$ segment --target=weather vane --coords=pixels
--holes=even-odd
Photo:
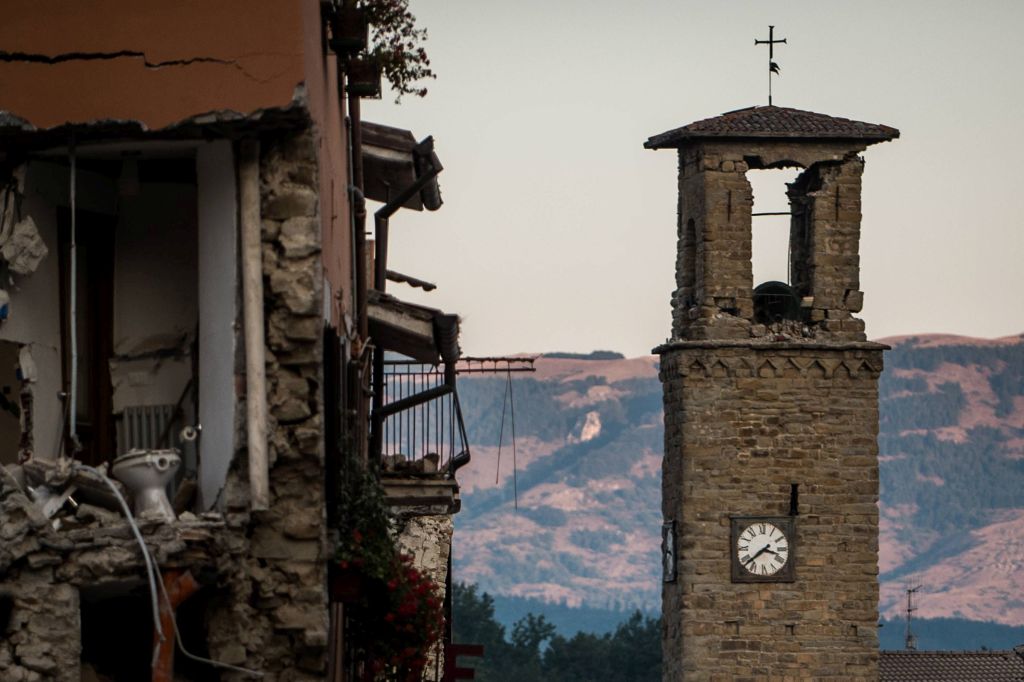
[[[774,26],[769,25],[769,40],[761,40],[755,39],[755,45],[767,44],[769,48],[769,106],[772,106],[772,74],[781,74],[781,70],[778,64],[773,61],[774,56],[773,53],[775,44],[783,44],[788,43],[786,39],[774,40]]]

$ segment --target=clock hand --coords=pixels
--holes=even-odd
[[[767,551],[771,551],[767,545],[752,556],[749,559],[744,565],[748,565],[752,562],[759,556]]]

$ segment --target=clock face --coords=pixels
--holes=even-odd
[[[744,572],[753,576],[767,577],[775,575],[786,566],[790,555],[790,543],[786,534],[780,527],[769,521],[755,521],[743,525],[736,539],[735,551],[739,565]]]

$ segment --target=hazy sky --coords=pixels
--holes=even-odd
[[[770,2],[547,0],[410,0],[410,7],[430,33],[426,46],[437,76],[426,99],[407,97],[396,107],[391,96],[364,105],[364,118],[411,129],[418,138],[433,134],[444,170],[440,177],[445,206],[434,214],[403,211],[392,220],[389,268],[438,283],[430,295],[392,284],[392,293],[463,315],[463,352],[473,355],[611,349],[633,356],[647,353],[669,335],[675,257],[676,157],[673,150],[645,151],[641,144],[652,134],[735,109],[767,103],[765,48],[753,46],[774,23],[777,36],[789,39],[775,54],[783,75],[775,81],[774,104],[896,126],[902,138],[866,150],[861,257],[868,337],[941,331],[988,337],[1024,332],[1024,196],[1018,165],[1024,158],[1024,1]],[[784,278],[786,218],[755,220],[755,279]],[[753,173],[756,210],[785,210],[782,170]]]

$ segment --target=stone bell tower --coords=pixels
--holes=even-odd
[[[755,678],[877,680],[878,428],[878,383],[885,346],[865,341],[864,323],[853,315],[863,307],[859,279],[862,153],[869,145],[899,137],[897,129],[769,105],[736,111],[653,136],[645,145],[649,149],[676,148],[679,159],[677,287],[672,297],[672,339],[658,348],[664,394],[665,446],[663,473],[664,548],[663,629],[664,679],[734,680]],[[791,211],[789,282],[752,282],[752,191],[745,175],[749,169],[804,168],[788,189]]]

